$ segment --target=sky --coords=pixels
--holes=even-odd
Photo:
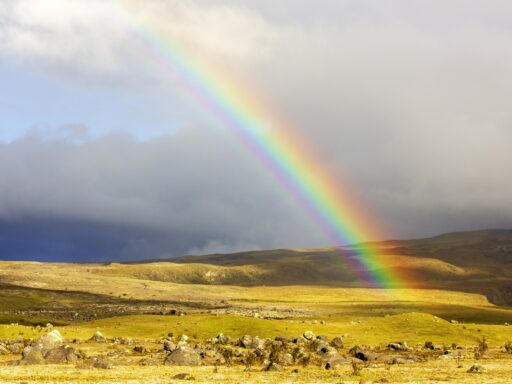
[[[307,143],[319,167],[326,169],[345,192],[355,197],[364,212],[380,230],[382,239],[424,237],[451,231],[512,227],[512,24],[512,5],[509,1],[331,0],[301,1],[197,0],[103,1],[49,0],[0,0],[0,258],[4,259],[71,261],[137,260],[195,254],[290,247],[315,247],[332,245],[324,232],[238,139],[213,119],[209,111],[189,96],[187,80],[176,73],[160,70],[158,59],[142,48],[137,38],[146,23],[159,30],[164,39],[186,48],[187,52],[214,73],[225,74],[242,93],[268,106],[296,137]]]

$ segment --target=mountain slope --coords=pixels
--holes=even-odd
[[[64,278],[69,271],[81,271],[77,278],[83,273],[95,278],[125,279],[128,284],[137,281],[149,281],[167,283],[248,286],[318,285],[354,288],[369,287],[369,281],[360,278],[353,247],[315,249],[283,249],[197,256],[185,256],[176,259],[127,263],[65,265],[61,264],[3,263],[0,269],[0,283],[37,287],[52,286],[51,279],[46,284],[43,280],[52,270]],[[403,278],[391,282],[393,287],[422,288],[432,288],[483,294],[493,303],[501,305],[512,305],[512,230],[488,230],[482,231],[452,233],[425,239],[383,241],[372,244],[383,258],[382,270],[373,270],[374,275],[397,273]],[[44,270],[44,274],[29,272],[32,267],[37,271]],[[88,279],[84,283],[89,284],[96,280]]]

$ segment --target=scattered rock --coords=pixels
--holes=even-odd
[[[284,371],[284,368],[280,365],[276,363],[272,362],[265,368],[264,367],[264,371],[269,371],[280,372]]]
[[[312,343],[311,341],[310,347],[311,349],[316,351],[318,352],[325,348],[329,347],[329,345],[326,341],[319,339],[315,339]]]
[[[372,352],[365,351],[359,346],[355,346],[349,350],[349,354],[354,357],[360,360],[365,361],[371,361],[376,360],[378,359],[380,355]]]
[[[197,366],[201,365],[201,359],[200,355],[193,350],[189,348],[184,347],[180,347],[169,354],[165,360],[164,365],[185,366]]]
[[[47,350],[52,349],[58,347],[62,345],[64,340],[59,331],[58,330],[54,330],[35,340],[31,343],[31,347],[36,349],[43,350]]]
[[[82,354],[71,347],[67,346],[63,346],[63,339],[59,331],[53,330],[47,334],[33,341],[29,346],[25,347],[22,353],[22,359],[19,363],[23,365],[44,364],[48,363],[53,364],[75,362],[83,358]]]
[[[326,362],[333,368],[340,365],[348,363],[349,361],[339,354],[337,350],[334,348],[329,346],[324,348],[320,351],[322,360]]]
[[[335,348],[340,349],[344,347],[343,340],[340,336],[333,338],[330,343],[330,347],[331,346]]]
[[[36,349],[31,347],[26,347],[24,351],[23,352],[23,356],[21,361],[20,362],[21,365],[33,365],[46,364],[46,361],[40,349]]]
[[[467,372],[470,373],[481,373],[485,372],[485,368],[482,366],[478,364],[474,364],[469,368]]]
[[[245,335],[239,339],[239,345],[245,348],[249,348],[251,347],[253,343],[253,339],[252,336],[248,335]]]
[[[133,348],[133,351],[137,353],[142,353],[140,354],[148,352],[146,348],[145,347],[141,345],[138,345]]]
[[[173,376],[172,379],[177,380],[194,380],[193,376],[187,373],[180,373]]]
[[[165,339],[163,344],[164,346],[164,350],[170,352],[174,351],[176,349],[176,345],[170,340],[169,339]]]
[[[256,336],[257,337],[254,337],[250,348],[262,350],[265,349],[265,340],[260,338]]]
[[[46,363],[53,364],[72,363],[81,360],[83,357],[82,353],[78,352],[74,348],[67,346],[62,346],[50,350],[43,355]]]
[[[389,343],[387,346],[388,349],[395,351],[408,351],[409,349],[409,348],[406,342],[392,342],[394,343]]]
[[[182,334],[179,339],[179,342],[186,342],[190,339],[189,338],[186,334]]]
[[[278,352],[277,353],[273,352],[272,352],[270,356],[270,360],[275,363],[281,366],[288,366],[293,365],[293,357],[290,353]]]
[[[112,362],[108,361],[109,360],[98,359],[94,362],[93,366],[94,368],[101,369],[111,369],[113,366]]]
[[[106,339],[102,334],[100,331],[96,331],[93,335],[89,340],[92,341],[101,342],[105,342],[106,340]]]
[[[303,335],[303,336],[305,339],[310,341],[314,339],[315,338],[315,334],[311,331],[305,331]]]
[[[229,344],[230,340],[230,337],[225,335],[222,333],[220,333],[216,338],[218,344],[224,345]]]

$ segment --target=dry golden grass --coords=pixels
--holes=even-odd
[[[337,383],[377,383],[382,379],[387,379],[389,383],[457,383],[466,384],[473,383],[504,384],[509,383],[512,376],[512,360],[506,359],[489,359],[478,362],[486,368],[486,372],[479,374],[467,373],[468,368],[475,362],[470,359],[461,360],[460,365],[458,361],[437,360],[416,364],[387,366],[381,364],[371,365],[362,369],[360,375],[354,376],[351,366],[343,366],[336,370],[329,371],[316,367],[300,369],[298,373],[292,373],[291,368],[283,372],[244,372],[244,367],[221,367],[216,374],[213,367],[168,367],[164,366],[148,367],[115,367],[109,370],[81,369],[71,365],[47,366],[0,367],[0,383],[7,383],[107,383],[178,383],[187,381],[171,379],[177,373],[189,373],[194,379],[190,382],[199,383],[262,383]]]
[[[181,303],[189,308],[185,316],[163,316],[143,314],[105,318],[92,321],[74,321],[58,328],[66,338],[86,340],[98,329],[107,337],[131,337],[141,341],[154,340],[171,332],[178,334],[184,333],[199,341],[222,332],[236,338],[246,334],[263,337],[274,337],[278,335],[297,336],[308,330],[331,337],[345,334],[346,347],[359,344],[378,346],[393,341],[405,341],[414,346],[430,341],[442,345],[458,344],[469,350],[484,336],[493,351],[489,358],[479,361],[488,370],[480,375],[465,372],[474,361],[469,351],[460,363],[452,360],[436,360],[404,366],[369,365],[363,369],[360,377],[352,376],[352,367],[345,366],[331,372],[313,366],[293,374],[290,367],[285,373],[244,372],[242,367],[222,368],[215,374],[212,367],[195,368],[118,366],[110,370],[81,369],[72,365],[13,367],[3,364],[9,357],[0,357],[0,382],[83,383],[121,382],[126,383],[170,383],[174,374],[189,371],[198,383],[250,383],[285,382],[308,383],[355,383],[384,379],[400,383],[474,383],[507,383],[512,376],[511,355],[498,352],[505,342],[512,339],[512,327],[504,326],[505,322],[512,323],[512,310],[491,305],[483,295],[453,291],[422,289],[391,289],[387,290],[303,285],[246,287],[230,285],[184,284],[160,281],[171,273],[182,273],[188,276],[220,271],[216,266],[158,263],[129,266],[116,264],[100,265],[0,262],[0,281],[20,286],[54,290],[52,292],[19,290],[15,296],[1,296],[0,311],[52,305],[56,303],[73,308],[82,306],[82,300],[93,300],[96,294],[123,300],[157,300]],[[0,338],[35,337],[42,334],[42,330],[29,326],[0,324]],[[251,317],[247,314],[266,311],[289,314],[289,318],[278,320]],[[88,343],[78,345],[90,355],[103,354],[105,346]],[[80,291],[94,294],[85,298],[58,294],[62,292]],[[216,309],[212,311],[191,304],[206,304]],[[153,273],[158,279],[148,281],[148,273]],[[457,319],[463,323],[451,324],[449,319]],[[224,307],[232,313],[222,313]]]

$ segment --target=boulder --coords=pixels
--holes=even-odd
[[[485,368],[482,366],[478,364],[474,364],[469,368],[467,372],[470,373],[481,373],[485,372]]]
[[[360,360],[365,361],[371,361],[376,360],[378,359],[380,355],[372,352],[365,351],[359,346],[355,346],[349,350],[349,354],[354,357]]]
[[[106,339],[102,334],[102,333],[98,331],[97,330],[89,340],[92,341],[101,342],[105,342],[106,340]]]
[[[256,349],[262,350],[265,349],[265,345],[266,343],[264,339],[260,339],[258,336],[254,337],[252,341],[251,348]]]
[[[0,344],[0,355],[5,355],[10,354],[10,352],[6,347],[6,346]]]
[[[323,361],[329,364],[330,367],[333,368],[342,364],[346,364],[350,362],[349,361],[339,354],[337,350],[335,348],[331,347],[325,347],[320,351],[320,355]]]
[[[275,363],[282,366],[288,366],[293,365],[294,360],[292,355],[289,353],[279,352],[273,353],[275,352],[271,353],[270,360]]]
[[[134,347],[133,350],[136,353],[140,353],[140,354],[148,352],[146,348],[145,347],[141,345],[138,345]]]
[[[249,335],[245,335],[239,339],[239,344],[241,347],[248,348],[252,347],[253,341],[253,337]]]
[[[229,344],[230,340],[230,337],[225,335],[222,333],[220,333],[216,338],[218,344],[225,345]]]
[[[59,331],[58,330],[54,330],[35,340],[31,343],[31,347],[36,349],[43,350],[47,350],[55,348],[60,346],[63,344],[64,340]]]
[[[189,338],[186,334],[182,334],[179,339],[179,342],[186,342],[190,339]]]
[[[277,341],[284,342],[282,343],[287,343],[291,340],[290,339],[288,336],[280,335],[281,336],[276,336],[274,340]]]
[[[318,352],[325,348],[329,348],[329,344],[325,341],[320,339],[316,339],[312,342],[311,343],[311,349]]]
[[[343,340],[340,336],[333,338],[330,343],[330,346],[335,347],[333,348],[341,349],[344,347]]]
[[[22,359],[19,363],[23,365],[42,364],[47,364],[45,363],[56,364],[74,362],[82,358],[82,354],[78,352],[73,348],[67,346],[63,346],[63,338],[57,330],[55,330],[33,341],[29,346],[25,347],[22,353]]]
[[[48,351],[43,355],[46,363],[51,364],[55,364],[72,363],[81,360],[83,357],[81,353],[76,351],[74,348],[67,346],[63,346],[55,348]]]
[[[201,365],[201,359],[200,355],[190,348],[180,347],[172,352],[168,355],[164,362],[165,365],[182,366],[197,366]]]
[[[304,338],[309,341],[313,340],[315,338],[315,334],[311,331],[305,331],[303,335]]]
[[[176,345],[170,340],[169,339],[165,339],[163,344],[165,352],[166,351],[171,352],[175,350],[176,349]]]
[[[19,354],[23,351],[24,347],[24,344],[22,343],[13,343],[15,344],[11,344],[8,348],[12,354]]]
[[[203,359],[205,365],[214,365],[225,364],[226,362],[224,358],[220,352],[215,348],[208,348],[200,355]]]
[[[395,351],[407,351],[409,350],[408,346],[406,342],[392,342],[394,343],[389,343],[387,346],[388,349]]]
[[[19,363],[22,365],[35,365],[46,364],[46,361],[40,349],[38,349],[30,347],[26,347],[24,351],[23,350],[23,355],[22,359]]]

